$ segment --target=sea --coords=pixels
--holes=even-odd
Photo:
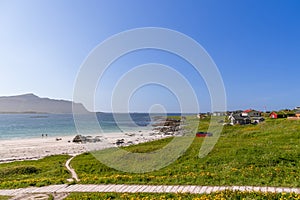
[[[93,113],[95,119],[93,124],[89,122],[94,120],[88,116],[83,116],[78,126],[78,118],[72,114],[0,114],[0,140],[23,139],[47,137],[70,136],[74,136],[78,134],[96,134],[100,132],[105,133],[112,133],[128,131],[139,131],[152,129],[152,124],[155,123],[155,118],[161,116],[166,116],[161,114],[137,113],[132,113],[128,114],[122,113]],[[168,113],[167,116],[178,115],[182,115],[179,113]],[[85,124],[83,129],[80,124]],[[74,118],[76,119],[77,124],[74,122]]]

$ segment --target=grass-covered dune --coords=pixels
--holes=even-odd
[[[102,164],[89,153],[82,154],[73,159],[71,164],[78,174],[82,183],[95,183],[158,184],[211,185],[239,185],[272,186],[300,187],[300,121],[291,121],[283,119],[268,120],[258,125],[234,126],[225,126],[219,139],[213,150],[206,157],[202,158],[198,157],[203,138],[195,138],[192,144],[185,154],[173,163],[168,166],[157,171],[139,174],[121,172],[108,167]],[[133,152],[149,152],[161,148],[173,139],[171,138],[161,140],[125,148]],[[198,130],[205,131],[208,126],[208,121],[203,119]]]
[[[58,184],[67,183],[66,179],[71,177],[64,165],[66,161],[71,156],[63,155],[59,155],[57,156],[53,156],[34,161],[20,161],[9,163],[5,163],[0,165],[0,188],[16,188],[32,186],[43,186],[53,184]]]

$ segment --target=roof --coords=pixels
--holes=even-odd
[[[260,114],[260,111],[249,109],[246,110],[242,112],[246,113],[255,112],[259,112]]]
[[[238,114],[234,114],[233,116],[235,120],[240,120],[251,119],[247,116],[242,116]]]

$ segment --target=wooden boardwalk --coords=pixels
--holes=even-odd
[[[290,193],[295,193],[300,194],[300,188],[267,187],[241,186],[206,186],[184,185],[141,185],[109,184],[105,185],[87,184],[78,184],[72,185],[62,184],[60,185],[52,185],[41,187],[34,187],[15,189],[4,189],[0,190],[0,195],[18,197],[30,194],[48,194],[53,193],[57,194],[61,193],[82,192],[107,192],[130,193],[190,193],[201,194],[227,190],[250,191],[268,192],[277,193],[283,193],[281,192]]]
[[[281,192],[290,193],[295,193],[300,194],[300,188],[271,187],[240,186],[207,186],[185,185],[137,185],[115,184],[103,184],[99,185],[95,184],[76,184],[72,185],[62,184],[60,185],[52,185],[41,187],[33,187],[14,189],[4,189],[0,190],[0,195],[7,196],[12,196],[12,200],[30,200],[34,199],[45,200],[49,198],[48,194],[52,194],[55,200],[63,200],[69,193],[74,192],[107,192],[130,193],[182,193],[205,194],[209,194],[209,193],[227,190],[239,191],[260,192],[283,193]],[[65,164],[66,168],[71,172],[72,178],[70,181],[74,180],[79,181],[79,179],[74,169],[70,165],[70,161],[76,156],[72,156]]]

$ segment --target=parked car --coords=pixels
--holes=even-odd
[[[213,136],[213,134],[208,132],[197,132],[196,135],[196,137],[204,137],[208,136],[209,137]]]

